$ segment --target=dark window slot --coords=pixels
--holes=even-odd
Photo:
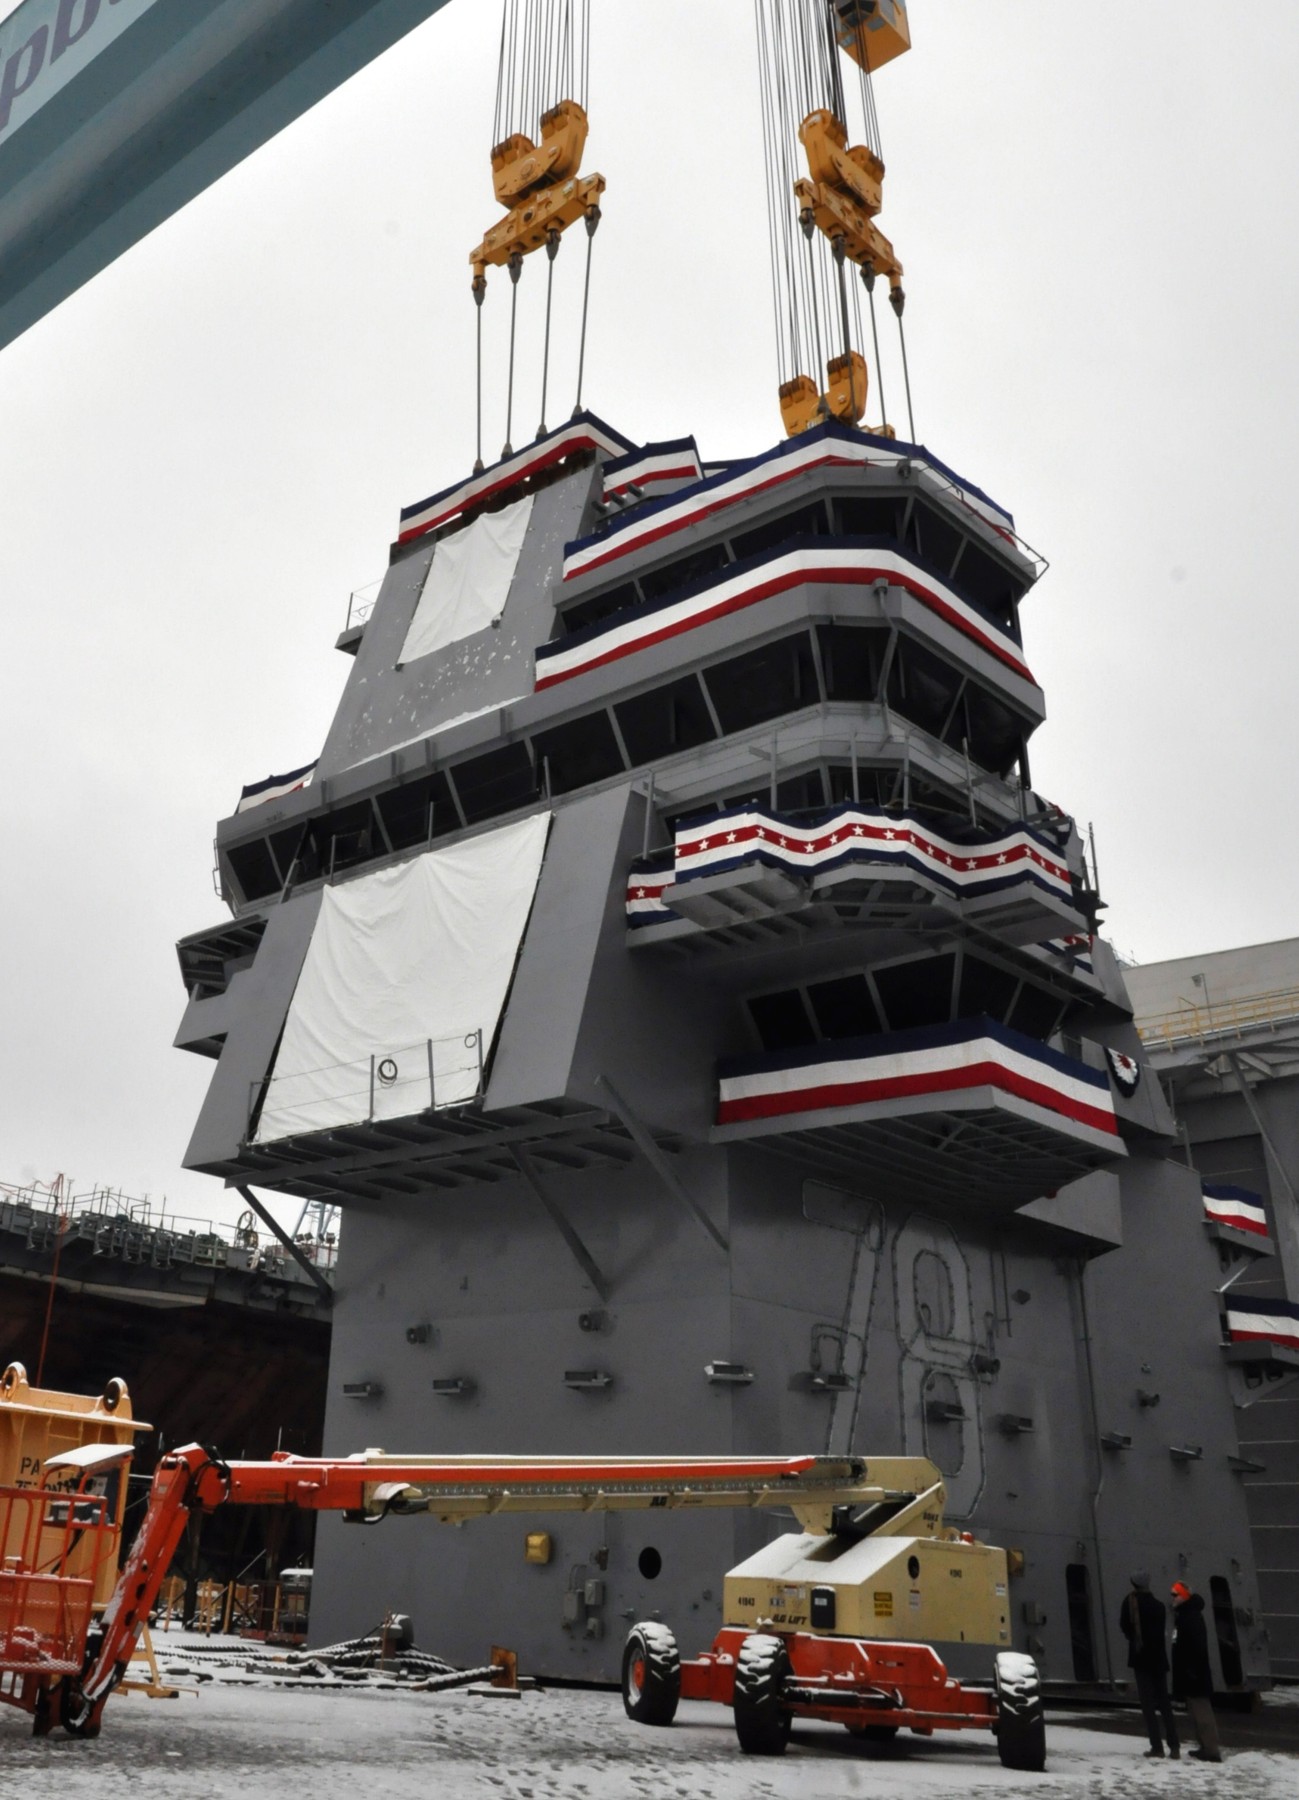
[[[802,633],[706,668],[704,677],[723,731],[730,734],[797,710],[820,700],[809,636]]]
[[[551,794],[564,793],[622,772],[624,764],[608,714],[600,711],[535,735],[534,747],[538,768],[548,773]]]
[[[1061,1012],[1061,1004],[1058,998],[1031,984],[1025,983],[1007,1022],[1010,1027],[1038,1040],[1045,1041],[1056,1031]]]
[[[919,644],[900,639],[890,675],[890,702],[909,719],[934,736],[940,734],[951,710],[962,677],[959,672]]]
[[[262,839],[247,844],[231,848],[226,853],[233,873],[245,900],[250,901],[267,897],[279,891],[283,883],[276,871],[267,843]]]
[[[1006,570],[990,555],[967,538],[965,549],[952,585],[974,604],[998,620],[1019,641],[1019,636],[1015,613],[1015,603],[1025,590],[1022,583],[1016,583]]]
[[[699,548],[665,566],[640,576],[640,589],[646,601],[655,600],[680,591],[726,567],[730,560],[724,543]]]
[[[639,605],[641,597],[634,582],[628,582],[606,592],[582,601],[564,611],[562,618],[564,632],[568,634]]]
[[[915,510],[926,559],[935,572],[945,576],[951,570],[965,535],[943,515],[926,506],[918,504]],[[957,576],[963,572],[963,559]]]
[[[519,743],[502,746],[475,758],[453,765],[452,776],[468,823],[478,822],[528,804],[538,797],[538,781],[526,745]]]
[[[714,739],[716,735],[698,682],[693,674],[618,703],[614,710],[628,753],[634,764],[650,762],[678,750],[689,749]]]
[[[1008,707],[972,683],[967,687],[966,702],[969,725],[970,756],[981,767],[1005,776],[1017,761],[1022,736],[1025,729],[1024,723]]]
[[[902,504],[895,498],[844,495],[836,499],[832,505],[837,534],[844,536],[874,536],[897,537],[901,526]]]
[[[808,985],[807,994],[821,1035],[827,1039],[845,1039],[871,1034],[884,1029],[864,974],[855,975]]]
[[[1019,984],[1019,978],[972,955],[967,952],[963,960],[958,1012],[960,1017],[967,1019],[983,1015],[1005,1023]]]
[[[947,1022],[951,1019],[954,957],[948,954],[873,970],[873,977],[891,1029],[902,1030]]]
[[[817,1034],[800,992],[795,989],[748,999],[747,1005],[763,1048],[772,1052],[809,1046],[817,1042]]]
[[[737,561],[762,555],[796,538],[824,537],[829,535],[829,524],[824,504],[818,502],[766,522],[732,539]]]
[[[459,828],[459,819],[445,774],[440,771],[404,784],[380,796],[377,802],[389,840],[395,850],[407,849]]]
[[[835,700],[868,703],[877,699],[889,636],[888,630],[827,623],[817,628],[828,698]]]
[[[1213,1576],[1210,1580],[1210,1592],[1223,1680],[1230,1689],[1243,1684],[1243,1669],[1235,1610],[1228,1581],[1223,1576]]]
[[[1074,1563],[1066,1566],[1065,1579],[1074,1679],[1081,1683],[1092,1683],[1098,1679],[1089,1587],[1089,1573],[1086,1565]]]

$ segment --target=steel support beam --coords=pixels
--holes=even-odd
[[[642,1155],[668,1190],[685,1208],[710,1237],[722,1252],[729,1255],[729,1241],[684,1186],[662,1150],[655,1142],[650,1133],[607,1077],[601,1074],[596,1080],[608,1095],[613,1109]]]
[[[547,1194],[523,1153],[516,1147],[512,1147],[511,1155],[523,1178],[552,1221],[584,1275],[601,1299],[607,1303],[611,1294],[610,1286],[582,1239],[557,1203]]]
[[[246,1186],[236,1184],[235,1189],[273,1234],[317,1288],[325,1305],[332,1306],[334,1295],[333,1288],[316,1265],[312,1263],[299,1246]]]

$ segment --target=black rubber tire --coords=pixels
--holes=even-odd
[[[642,1622],[632,1628],[625,1643],[622,1662],[621,1686],[625,1710],[630,1718],[641,1724],[666,1727],[672,1724],[678,1707],[681,1689],[680,1657],[675,1637],[669,1628],[657,1622]]]
[[[994,1683],[997,1705],[996,1733],[1000,1760],[1005,1768],[1028,1772],[1042,1772],[1046,1766],[1045,1714],[1038,1671],[1032,1658],[1015,1653],[1001,1653],[994,1661]]]
[[[785,1753],[791,1730],[791,1715],[782,1701],[783,1692],[791,1674],[790,1660],[784,1640],[772,1635],[754,1633],[743,1640],[736,1665],[733,1705],[736,1734],[742,1751],[753,1755],[777,1755]]]
[[[845,1727],[854,1738],[864,1743],[879,1746],[890,1744],[898,1737],[899,1727],[895,1725],[865,1724],[850,1724]]]

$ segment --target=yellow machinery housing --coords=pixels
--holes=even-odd
[[[881,1458],[867,1464],[865,1500],[829,1534],[785,1534],[728,1573],[724,1585],[724,1625],[748,1630],[803,1631],[853,1638],[934,1644],[981,1644],[1008,1648],[1011,1641],[1005,1552],[943,1525],[944,1487],[937,1466],[923,1458]]]
[[[494,190],[499,203],[510,208],[505,218],[488,231],[470,258],[476,282],[484,278],[487,265],[510,266],[511,260],[539,248],[597,207],[606,185],[603,175],[579,176],[579,169],[589,129],[588,115],[577,101],[562,100],[542,117],[540,144],[518,132],[495,147],[491,156]]]
[[[833,0],[836,38],[841,48],[859,65],[871,72],[912,48],[905,0]]]
[[[126,1383],[114,1378],[100,1396],[86,1396],[31,1387],[23,1364],[11,1363],[0,1377],[0,1489],[34,1489],[40,1486],[46,1460],[92,1444],[131,1446],[136,1436],[152,1427],[134,1419]],[[99,1477],[114,1527],[114,1552],[125,1506],[127,1462]],[[117,1578],[116,1553],[103,1559],[98,1573],[95,1603],[102,1606],[110,1597]],[[0,1563],[15,1552],[7,1537],[21,1531],[20,1515],[11,1512],[7,1536],[0,1543]],[[51,1538],[48,1557],[41,1553],[40,1564],[58,1555],[58,1544]],[[79,1574],[75,1552],[67,1573]],[[76,1486],[76,1472],[66,1478],[68,1486]],[[89,1544],[85,1554],[89,1568]]]

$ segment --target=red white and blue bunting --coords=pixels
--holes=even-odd
[[[995,891],[1026,876],[1065,901],[1072,899],[1071,874],[1059,850],[1026,828],[970,844],[948,839],[914,819],[852,806],[840,809],[812,823],[792,823],[773,812],[755,807],[734,809],[682,822],[675,834],[675,877],[678,882],[719,872],[749,861],[802,873],[818,873],[854,862],[900,864],[934,879],[952,893],[966,895]]]
[[[645,446],[604,465],[604,498],[637,498],[628,492],[633,486],[657,498],[666,490],[697,482],[703,477],[703,469],[694,438],[689,437]]]
[[[633,607],[539,648],[536,659],[536,687],[538,691],[618,660],[770,598],[816,585],[868,587],[879,581],[906,592],[1019,677],[1031,683],[1034,679],[1015,640],[902,551],[881,546],[807,544],[777,553],[738,569],[725,570],[682,593]]]
[[[1234,1344],[1272,1344],[1294,1351],[1299,1351],[1299,1305],[1285,1300],[1261,1299],[1239,1295],[1230,1290],[1225,1296],[1225,1322],[1229,1341]]]
[[[401,510],[398,543],[407,543],[451,521],[463,512],[503,496],[505,491],[554,466],[569,456],[585,450],[594,450],[603,457],[621,459],[635,449],[631,442],[591,414],[586,413],[539,439],[525,449],[461,483]]]
[[[738,462],[692,487],[688,494],[672,495],[625,518],[613,520],[599,533],[566,546],[564,580],[608,567],[624,556],[811,471],[832,467],[894,467],[901,462],[918,462],[938,473],[971,512],[1013,546],[1016,542],[1012,516],[976,488],[958,477],[923,447],[877,438],[831,423],[800,435],[757,457]]]
[[[663,897],[664,888],[753,863],[811,876],[854,864],[904,869],[920,873],[953,895],[972,898],[1028,881],[1067,903],[1073,899],[1070,872],[1061,852],[1044,837],[1026,828],[972,842],[956,842],[914,819],[852,806],[834,810],[813,821],[793,822],[772,811],[756,807],[737,808],[684,821],[677,827],[672,866],[644,865],[633,868],[628,884],[627,911],[631,927],[676,917]]]
[[[1266,1211],[1258,1194],[1234,1186],[1202,1183],[1205,1218],[1215,1224],[1251,1234],[1262,1240],[1268,1240],[1270,1235]]]
[[[1093,940],[1089,934],[1071,934],[1045,941],[1040,947],[1059,959],[1068,963],[1071,968],[1089,976],[1094,975]]]
[[[1124,1098],[1130,1098],[1135,1094],[1141,1078],[1142,1066],[1139,1060],[1116,1049],[1106,1047],[1106,1058],[1116,1090]]]
[[[245,812],[258,805],[282,798],[309,785],[318,763],[314,762],[284,774],[270,776],[259,782],[243,786],[235,815]]]
[[[718,1126],[834,1110],[925,1096],[933,1098],[935,1111],[942,1111],[944,1100],[980,1088],[990,1088],[1050,1112],[1067,1126],[1112,1137],[1118,1134],[1112,1093],[1103,1073],[985,1017],[953,1023],[818,1045],[810,1049],[740,1058],[719,1064]]]

